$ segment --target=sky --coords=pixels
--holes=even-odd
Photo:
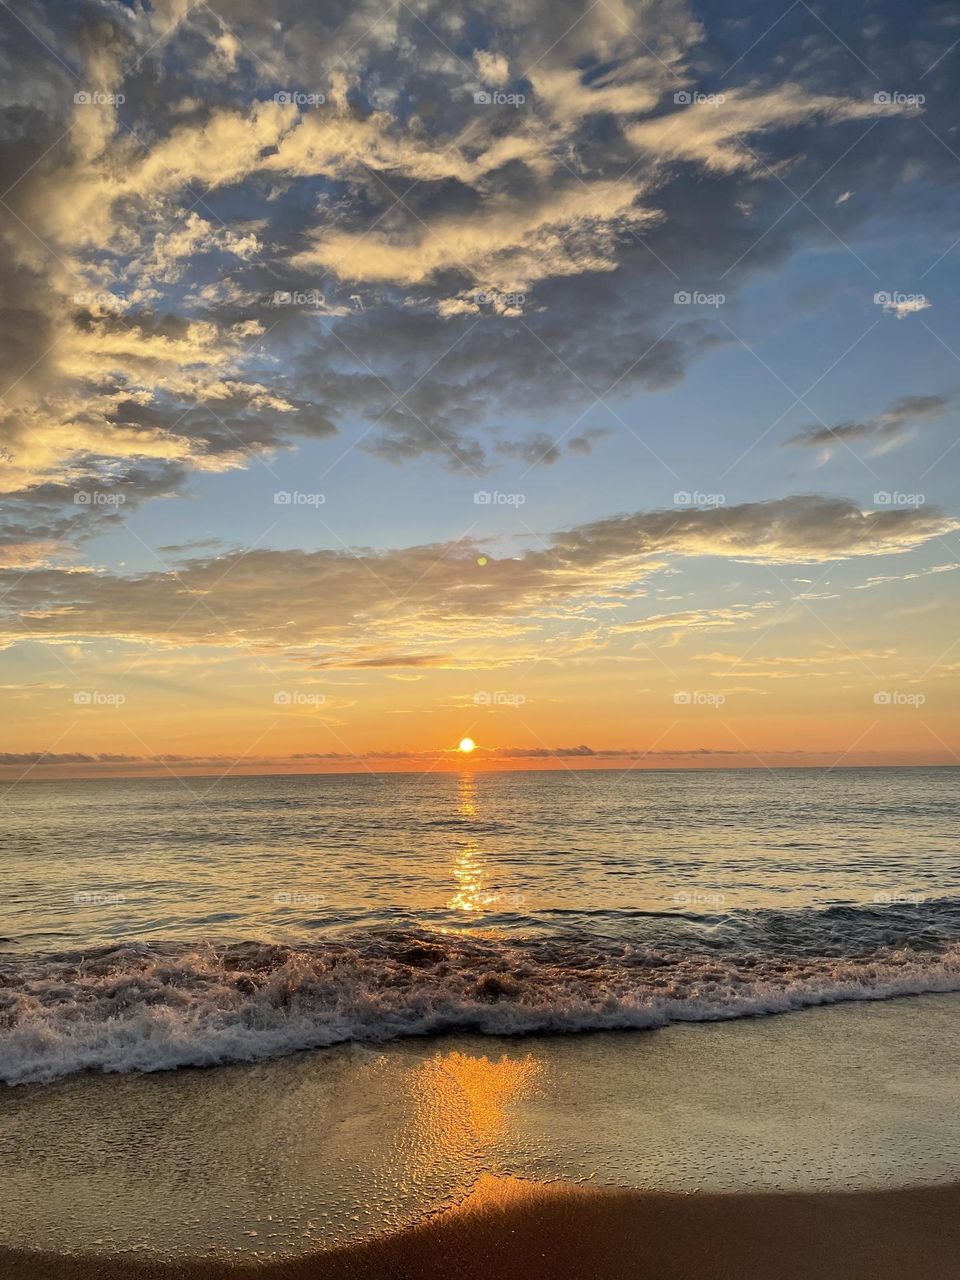
[[[5,779],[323,771],[957,764],[960,759],[960,447],[960,138],[955,107],[960,66],[960,14],[948,3],[683,3],[679,0],[416,2],[26,0],[0,9],[0,775]]]

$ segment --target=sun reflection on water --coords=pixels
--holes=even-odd
[[[484,855],[472,833],[468,832],[462,844],[455,854],[451,869],[457,886],[456,892],[447,904],[450,909],[470,913],[478,912],[488,905],[491,895],[485,890],[486,872]],[[476,776],[469,774],[461,774],[458,780],[457,799],[457,813],[460,818],[466,820],[476,819],[478,815]]]

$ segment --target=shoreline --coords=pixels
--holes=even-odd
[[[16,1251],[249,1261],[293,1258],[398,1233],[458,1204],[483,1174],[538,1185],[589,1185],[680,1197],[838,1194],[952,1186],[960,1180],[960,994],[816,1008],[794,1018],[762,1018],[668,1027],[651,1037],[628,1032],[504,1040],[476,1034],[391,1042],[375,1053],[346,1045],[252,1064],[152,1073],[94,1074],[0,1092],[0,1181],[4,1185],[0,1264],[4,1280]],[[42,1280],[61,1280],[63,1268],[48,1260],[46,1276]]]
[[[588,1187],[569,1183],[540,1183],[485,1176],[461,1202],[406,1229],[292,1259],[239,1263],[213,1256],[161,1261],[145,1254],[79,1256],[0,1249],[0,1271],[7,1280],[362,1280],[490,1280],[521,1280],[545,1275],[554,1280],[731,1280],[906,1280],[956,1280],[960,1237],[960,1185],[863,1192],[683,1194]]]

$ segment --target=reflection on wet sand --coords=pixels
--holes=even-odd
[[[416,1111],[415,1124],[422,1140],[417,1150],[459,1160],[489,1156],[494,1145],[507,1132],[509,1108],[535,1093],[544,1065],[534,1054],[528,1053],[521,1058],[503,1056],[495,1060],[452,1051],[422,1061],[410,1071],[409,1078]]]

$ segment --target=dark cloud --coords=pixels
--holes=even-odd
[[[674,304],[678,288],[725,292],[732,300],[744,280],[808,243],[838,245],[882,202],[925,225],[943,212],[929,192],[957,181],[939,140],[952,129],[951,29],[938,5],[889,3],[871,24],[856,10],[831,15],[832,33],[802,4],[771,28],[765,4],[708,14],[677,0],[611,5],[471,2],[454,10],[438,0],[384,10],[379,0],[323,6],[229,0],[212,10],[164,1],[148,9],[87,0],[75,5],[30,1],[4,27],[8,76],[0,106],[0,188],[11,211],[0,229],[6,251],[0,275],[0,486],[16,503],[3,540],[28,545],[90,532],[38,498],[33,529],[23,495],[108,469],[132,503],[151,497],[157,472],[179,487],[196,468],[247,466],[255,457],[359,424],[364,449],[395,464],[423,457],[479,474],[497,458],[555,462],[559,449],[585,454],[601,437],[573,424],[593,403],[676,384],[693,362],[731,337],[715,319]],[[545,419],[527,440],[498,440],[490,426],[517,412]],[[874,102],[878,86],[908,93],[923,82],[924,105]],[[717,107],[677,104],[677,90],[725,93]],[[518,106],[475,102],[481,89],[523,94]],[[835,436],[862,439],[868,423],[839,424]],[[858,197],[836,204],[837,182]]]
[[[551,465],[557,462],[567,453],[585,456],[591,454],[597,442],[614,434],[610,428],[590,428],[573,436],[555,438],[544,432],[538,433],[526,440],[497,442],[495,449],[500,455],[526,463],[530,467],[541,465]]]
[[[868,441],[877,453],[900,445],[910,438],[914,425],[926,421],[934,421],[942,417],[951,406],[951,397],[929,394],[904,396],[897,399],[879,418],[856,422],[845,422],[832,426],[816,425],[805,428],[784,442],[784,448],[793,446],[819,448],[829,457],[835,446],[860,441]]]

